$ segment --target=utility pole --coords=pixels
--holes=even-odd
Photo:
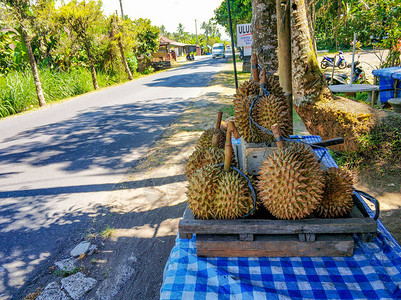
[[[195,18],[195,25],[196,39],[196,45],[198,45],[198,41],[197,28],[197,21]]]
[[[122,0],[119,0],[120,4],[121,13],[121,17],[124,21],[124,16],[123,9]]]
[[[229,0],[227,0],[227,8],[229,25],[231,40],[231,44],[233,60],[234,69],[234,73],[236,90],[238,90],[238,81],[237,76],[236,61],[235,56],[234,43],[232,25],[232,21],[231,17],[230,4]]]

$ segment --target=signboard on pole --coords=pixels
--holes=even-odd
[[[249,24],[237,24],[237,47],[253,46],[252,45],[252,38],[251,23],[247,23]]]

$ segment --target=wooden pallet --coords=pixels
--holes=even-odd
[[[189,239],[196,233],[197,256],[220,256],[224,257],[237,256],[247,257],[251,256],[258,257],[271,256],[275,257],[288,256],[352,256],[354,243],[352,235],[357,233],[365,241],[369,241],[376,235],[377,227],[376,221],[370,218],[356,196],[354,196],[354,206],[349,216],[345,218],[326,219],[313,217],[299,220],[256,219],[214,220],[203,220],[195,219],[190,209],[185,210],[183,218],[179,223],[179,232],[180,238]]]

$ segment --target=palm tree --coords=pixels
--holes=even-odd
[[[205,22],[202,23],[201,28],[202,29],[204,30],[204,34],[205,34],[207,40],[207,44],[209,44],[209,35],[211,35],[213,31],[211,20],[210,19],[207,23]]]
[[[28,0],[21,0],[17,1],[7,0],[2,2],[5,3],[12,20],[13,25],[18,26],[20,30],[21,36],[27,50],[27,54],[29,61],[33,77],[37,96],[40,107],[45,106],[46,104],[40,80],[36,61],[32,51],[31,42],[31,38],[28,33],[28,28],[31,27],[34,19],[31,12],[30,1]]]

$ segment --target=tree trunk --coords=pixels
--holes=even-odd
[[[92,77],[93,85],[95,90],[99,88],[97,80],[96,71],[94,64],[93,56],[92,56],[89,45],[86,43],[85,42],[85,47],[88,57],[90,64],[91,73]]]
[[[278,71],[278,60],[276,52],[278,47],[277,36],[276,0],[252,0],[252,51],[257,54],[260,65],[266,68],[266,72],[269,77]]]
[[[133,77],[128,65],[124,52],[124,50],[121,37],[119,37],[118,42],[118,44],[122,60],[125,70],[128,75],[129,80],[133,80]]]
[[[40,108],[41,107],[46,105],[46,104],[40,80],[36,62],[33,54],[30,42],[30,40],[24,28],[21,27],[22,37],[26,47],[29,60],[33,77],[35,85],[38,100]]]
[[[120,31],[120,35],[118,36],[117,41],[120,52],[123,65],[128,76],[129,80],[133,80],[132,74],[130,70],[124,53],[124,49],[122,39],[121,33],[122,34],[120,30],[118,30],[117,23],[117,15],[115,16],[113,16],[111,23],[111,31],[110,38],[112,41],[116,39],[116,37],[115,37],[117,32]]]
[[[278,59],[278,65],[280,86],[281,86],[285,94],[289,109],[288,119],[291,125],[291,135],[293,130],[293,119],[292,88],[291,56],[291,38],[290,5],[290,0],[282,1],[284,0],[276,0],[277,22],[277,27],[278,49],[277,53]]]
[[[299,108],[315,103],[317,101],[324,95],[331,98],[331,93],[326,85],[324,77],[319,67],[308,23],[307,11],[304,0],[292,0],[291,12],[292,18],[292,26],[291,30],[292,38],[292,65],[293,87],[293,95],[294,105]]]

